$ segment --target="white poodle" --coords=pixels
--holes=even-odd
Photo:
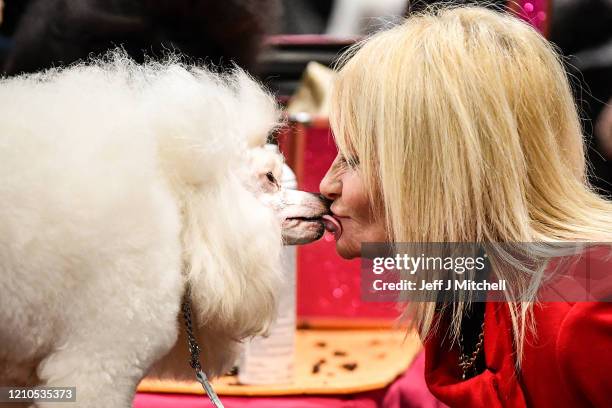
[[[279,255],[283,239],[287,244],[306,243],[320,238],[324,230],[320,218],[328,210],[325,202],[313,194],[287,191],[279,187],[280,155],[263,147],[268,132],[277,125],[278,113],[272,98],[242,71],[223,76],[173,63],[139,66],[117,55],[104,62],[0,81],[0,385],[76,386],[77,402],[64,405],[72,407],[130,407],[137,384],[146,373],[192,377],[184,334],[179,312],[186,285],[190,284],[196,330],[204,369],[210,375],[218,375],[232,365],[240,339],[264,332],[275,315],[275,289],[280,280]]]

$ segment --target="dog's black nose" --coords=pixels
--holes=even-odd
[[[328,198],[321,194],[319,194],[319,198],[323,201],[324,205],[328,208],[330,208],[330,207],[333,202],[333,200],[328,199]]]

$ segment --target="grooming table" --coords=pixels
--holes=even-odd
[[[420,353],[420,342],[413,336],[407,336],[403,330],[299,330],[296,340],[296,379],[293,383],[264,386],[239,385],[234,376],[227,376],[215,381],[214,386],[226,408],[236,407],[293,407],[297,408],[332,407],[366,408],[383,406],[388,407],[440,407],[427,390],[423,376],[424,361]],[[140,386],[133,408],[152,408],[171,407],[186,408],[211,406],[198,383],[194,382],[173,382],[144,379]]]

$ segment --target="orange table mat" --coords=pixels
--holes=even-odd
[[[235,376],[224,376],[212,382],[218,395],[239,396],[269,396],[311,394],[350,394],[383,388],[391,383],[399,375],[405,371],[421,348],[421,344],[416,335],[406,335],[406,330],[379,329],[341,330],[322,330],[306,329],[297,331],[296,340],[295,382],[286,384],[258,385],[241,385]],[[196,382],[183,382],[151,379],[145,378],[138,387],[139,392],[156,392],[204,394],[200,384]]]

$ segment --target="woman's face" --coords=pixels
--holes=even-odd
[[[365,190],[359,170],[348,166],[344,159],[339,152],[320,184],[320,191],[324,196],[333,201],[331,208],[333,219],[326,221],[326,229],[334,234],[336,242],[336,249],[339,255],[346,259],[355,258],[361,256],[361,242],[384,242],[386,238],[384,222],[373,214],[372,205]]]

